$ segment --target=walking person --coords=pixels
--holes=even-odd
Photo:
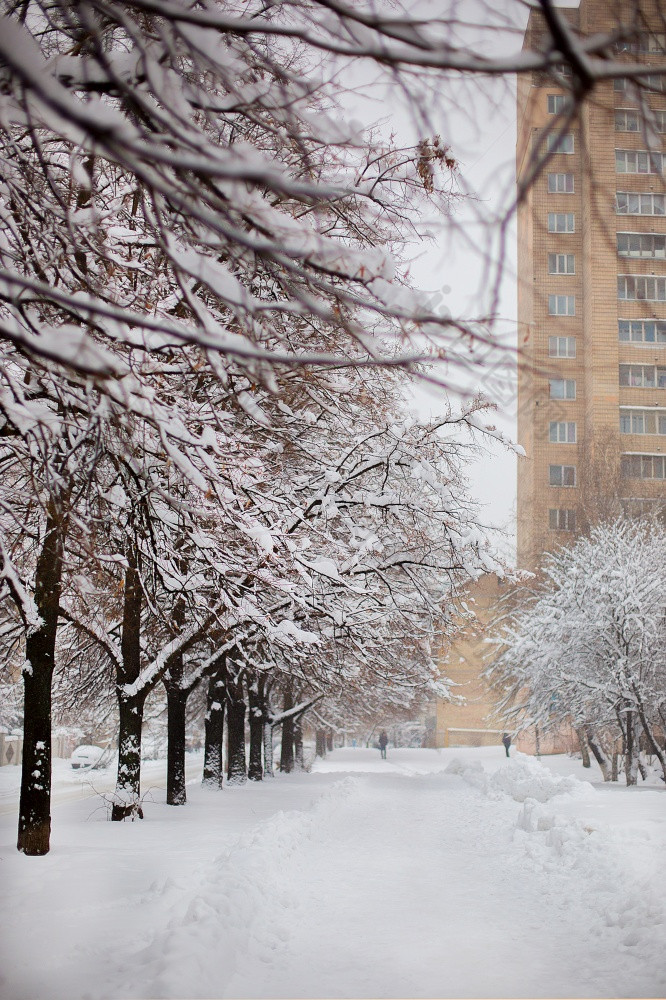
[[[509,749],[511,745],[511,739],[510,735],[505,732],[502,737],[502,742],[504,746],[506,754],[506,757],[510,757]]]
[[[388,738],[386,733],[383,729],[379,737],[378,743],[382,759],[386,759],[386,749],[388,742]]]

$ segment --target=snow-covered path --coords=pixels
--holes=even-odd
[[[193,787],[188,810],[155,805],[143,824],[117,826],[99,822],[67,825],[48,859],[27,859],[7,854],[4,823],[0,857],[11,878],[10,897],[17,918],[0,952],[0,994],[11,998],[220,997],[657,997],[666,995],[664,850],[666,846],[665,795],[660,789],[595,789],[522,757],[504,763],[495,751],[396,751],[383,763],[373,751],[334,752],[315,772],[217,794]],[[39,957],[21,963],[21,937],[32,928],[46,937]]]

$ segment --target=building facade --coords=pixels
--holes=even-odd
[[[437,701],[435,741],[436,747],[477,746],[501,745],[503,727],[494,712],[495,696],[482,675],[491,648],[486,641],[488,628],[496,614],[500,598],[506,589],[495,574],[485,574],[466,588],[466,603],[474,616],[453,642],[445,645],[440,658],[442,673],[451,683],[452,701]]]
[[[518,461],[517,558],[519,569],[538,570],[544,553],[570,541],[594,521],[619,515],[623,509],[638,515],[662,512],[666,506],[666,95],[666,10],[662,0],[580,0],[579,7],[557,9],[574,33],[583,38],[613,38],[605,53],[612,64],[627,63],[628,76],[596,83],[592,94],[575,110],[571,98],[573,75],[565,64],[551,73],[530,72],[519,75],[517,90],[518,275],[519,368],[518,383],[518,440],[527,455]],[[493,695],[482,678],[489,648],[484,639],[501,595],[496,577],[488,576],[470,587],[469,597],[480,619],[442,654],[442,672],[456,683],[453,692],[465,696],[465,704],[438,703],[436,738],[437,746],[482,745],[499,741],[502,724],[493,713]],[[551,51],[554,42],[539,7],[530,11],[523,47],[527,51]],[[553,752],[574,748],[574,733],[549,734],[547,747],[532,730],[521,737],[526,752]]]
[[[585,37],[608,33],[617,39],[611,59],[646,69],[640,85],[627,77],[601,82],[575,115],[570,112],[570,78],[564,66],[559,74],[525,73],[518,80],[517,181],[525,190],[518,213],[518,314],[521,357],[518,392],[518,440],[528,456],[519,462],[517,514],[518,566],[536,570],[543,553],[570,539],[592,521],[619,513],[622,508],[640,514],[662,507],[666,492],[666,191],[664,186],[666,118],[666,21],[658,1],[582,0],[578,9],[561,9],[573,31]],[[540,10],[531,10],[525,37],[525,49],[543,48],[549,37]],[[534,183],[526,183],[538,161],[544,161]]]

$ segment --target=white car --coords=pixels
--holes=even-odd
[[[76,769],[81,768],[94,768],[99,765],[105,753],[104,749],[94,745],[81,745],[74,750],[71,756],[70,761],[72,768]]]

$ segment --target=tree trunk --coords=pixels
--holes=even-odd
[[[584,768],[591,768],[591,763],[589,749],[585,732],[583,728],[579,727],[575,731],[579,741],[582,759],[582,764]]]
[[[167,695],[167,777],[166,804],[178,806],[186,804],[185,758],[186,730],[186,705],[193,686],[187,690],[183,688],[184,672],[184,658],[181,651],[170,660],[168,669],[162,679]],[[186,613],[186,606],[184,597],[182,593],[175,598],[172,614],[172,621],[175,633],[180,632],[185,625]],[[188,562],[183,556],[179,561],[179,568],[184,578],[187,574]]]
[[[141,747],[143,712],[146,695],[143,693],[132,698],[125,698],[118,689],[119,722],[120,726],[118,768],[117,780],[111,816],[112,821],[143,819],[140,788]]]
[[[293,732],[294,738],[294,766],[295,770],[302,771],[305,769],[304,760],[304,751],[303,742],[302,723],[300,718],[294,722]]]
[[[119,740],[118,774],[111,816],[112,821],[143,818],[140,791],[141,744],[143,711],[147,691],[132,695],[126,695],[124,688],[137,680],[140,674],[141,662],[141,651],[140,647],[142,596],[138,553],[135,545],[129,545],[127,553],[127,567],[125,571],[124,601],[121,646],[122,662],[119,666],[116,687],[118,701],[120,729]]]
[[[322,758],[326,757],[326,744],[325,735],[323,731],[317,728],[315,736],[316,756]]]
[[[207,697],[207,708],[205,720],[205,748],[202,784],[207,787],[223,788],[223,755],[224,715],[226,696],[226,672],[224,666],[216,671],[209,679]]]
[[[659,744],[655,734],[643,706],[639,704],[638,711],[646,742],[648,752],[656,756],[661,766],[664,779],[666,782],[666,754]]]
[[[229,785],[241,785],[247,782],[247,773],[245,747],[245,724],[246,704],[243,697],[243,679],[240,675],[233,681],[227,680],[227,741],[228,745],[227,778]]]
[[[632,786],[637,784],[638,765],[638,756],[639,750],[634,711],[628,711],[626,714],[626,743],[625,766],[625,777],[627,786]]]
[[[613,782],[617,782],[619,778],[619,755],[617,751],[618,750],[614,750],[612,756],[612,764],[611,779]]]
[[[293,770],[294,764],[294,721],[292,715],[282,721],[282,735],[280,764],[279,768],[281,772],[289,773]],[[293,696],[291,688],[287,688],[284,695],[283,710],[287,711],[293,707]]]
[[[263,720],[263,744],[264,766],[264,777],[274,778],[274,763],[273,740],[273,726],[268,720]]]
[[[333,743],[333,734],[329,731],[326,735],[326,747],[329,752],[332,752],[334,748]]]
[[[186,691],[176,682],[165,679],[164,682],[167,694],[167,782],[166,803],[170,805],[186,805],[185,758],[186,728],[186,709],[187,701],[190,691]]]
[[[261,781],[263,777],[262,754],[264,705],[259,688],[259,682],[256,680],[248,684],[249,719],[250,744],[248,774],[248,779],[255,781]]]
[[[592,730],[585,730],[585,736],[588,744],[601,770],[604,782],[611,780],[611,765],[608,756]]]
[[[23,671],[24,687],[24,735],[17,849],[30,856],[46,855],[50,849],[51,749],[51,718],[52,678],[55,660],[55,647],[62,578],[64,534],[61,521],[50,515],[47,519],[43,546],[37,561],[35,577],[35,604],[41,619],[41,626],[28,630],[25,653],[26,663]]]

